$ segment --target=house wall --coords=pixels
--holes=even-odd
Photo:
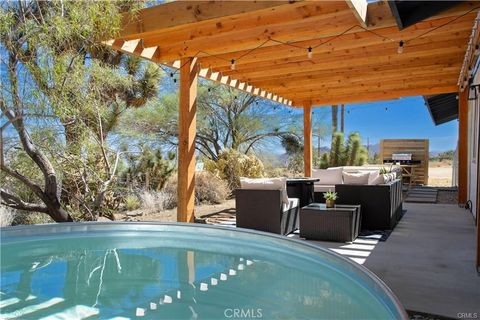
[[[476,88],[477,92],[477,99],[473,100],[469,100],[468,111],[468,200],[470,200],[472,204],[472,212],[475,218],[477,217],[480,208],[478,208],[478,199],[480,190],[478,188],[478,174],[480,162],[479,155],[480,131],[479,124],[480,126],[480,91]],[[480,72],[477,72],[474,78],[473,84],[480,84]],[[469,97],[472,99],[475,95],[472,89]]]

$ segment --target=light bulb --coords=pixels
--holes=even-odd
[[[312,59],[313,55],[313,50],[311,46],[310,48],[309,46],[307,55],[309,59]]]
[[[235,61],[233,58],[231,61],[231,67],[230,65],[231,70],[235,70],[236,66],[235,65]]]
[[[398,50],[397,48],[397,53],[401,54],[402,52],[403,54],[404,48],[404,42],[402,39],[399,43]]]

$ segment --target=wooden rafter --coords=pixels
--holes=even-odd
[[[178,61],[186,57],[196,57],[201,67],[200,76],[264,98],[288,105],[303,106],[305,101],[311,101],[313,105],[360,102],[396,98],[402,96],[451,92],[458,80],[472,27],[480,4],[475,2],[463,2],[450,9],[438,14],[401,31],[397,27],[387,3],[366,3],[362,0],[277,2],[213,1],[170,3],[141,10],[136,21],[128,18],[119,38],[108,42],[113,48],[134,54],[178,69]],[[401,40],[405,42],[404,53],[396,53]],[[307,57],[307,47],[313,47],[313,57]],[[231,60],[235,60],[235,69],[231,68]]]
[[[214,71],[209,68],[200,68],[199,75],[203,78],[217,82],[234,88],[247,93],[261,97],[265,99],[269,100],[289,106],[292,106],[292,101],[279,95],[274,95],[274,94],[256,87],[245,81],[241,81],[232,77],[224,75],[220,72]],[[171,63],[163,63],[158,60],[158,55],[159,47],[154,47],[144,48],[143,40],[139,39],[125,41],[123,40],[116,40],[106,41],[105,44],[117,50],[127,53],[137,55],[153,62],[161,64],[179,70],[181,66],[180,60],[177,60]]]

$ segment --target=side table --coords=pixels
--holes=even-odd
[[[337,205],[333,208],[327,208],[325,204],[313,203],[309,205],[301,208],[300,212],[299,221],[300,236],[307,239],[328,241],[345,242],[353,242],[358,235],[361,223],[361,205]]]

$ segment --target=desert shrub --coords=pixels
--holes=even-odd
[[[225,201],[229,195],[230,195],[231,191],[225,181],[215,176],[209,172],[202,172],[196,173],[195,180],[195,199],[198,204],[203,203],[215,204],[219,204]]]
[[[30,212],[17,211],[14,218],[12,222],[12,225],[26,225],[39,224],[54,223],[55,221],[45,214],[44,213]],[[74,218],[75,220],[75,217],[71,217]]]
[[[164,210],[165,206],[165,193],[163,192],[147,191],[142,191],[139,196],[142,210],[143,209],[150,210],[156,210],[160,211]]]
[[[253,154],[244,154],[232,149],[223,149],[219,155],[218,160],[205,160],[204,163],[205,170],[226,181],[229,189],[234,190],[240,186],[239,177],[246,177],[255,178],[264,176],[264,167],[261,161]]]
[[[17,213],[16,210],[2,205],[0,205],[0,227],[4,227],[12,225],[12,223]]]
[[[270,167],[265,169],[265,176],[268,177],[274,178],[279,177],[287,177],[291,176],[292,173],[285,167]]]
[[[140,201],[138,197],[134,195],[129,195],[125,197],[125,208],[129,211],[135,210],[139,208],[140,208]]]
[[[225,201],[231,192],[226,182],[210,173],[211,172],[197,172],[195,176],[195,205],[204,204],[219,204]],[[172,176],[167,182],[163,191],[164,200],[163,202],[165,209],[174,209],[177,205],[177,189],[178,183],[177,176]]]

